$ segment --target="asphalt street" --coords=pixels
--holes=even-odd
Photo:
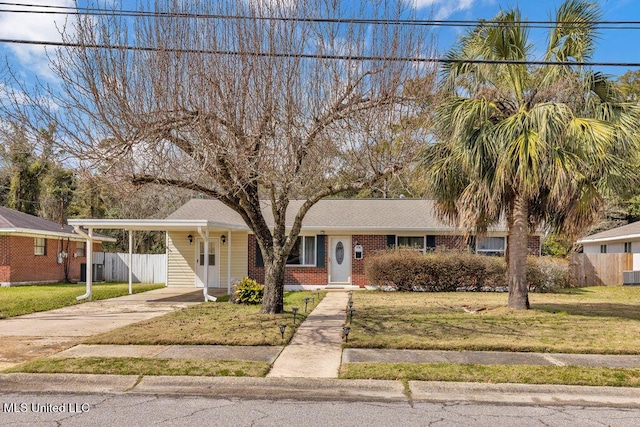
[[[629,409],[610,407],[504,405],[453,401],[444,403],[417,402],[413,403],[387,402],[276,400],[225,399],[196,396],[168,396],[128,394],[35,394],[9,393],[0,395],[0,426],[53,426],[59,427],[88,426],[256,426],[390,426],[489,426],[493,427],[562,426],[637,426],[640,418],[640,409]]]

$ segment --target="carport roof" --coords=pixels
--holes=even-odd
[[[237,229],[248,230],[247,226],[243,224],[233,224],[217,221],[212,221],[204,219],[189,219],[183,220],[161,219],[69,219],[68,224],[72,226],[80,226],[85,228],[98,229],[120,229],[138,231],[148,230],[149,231],[189,231],[200,227],[210,229]]]

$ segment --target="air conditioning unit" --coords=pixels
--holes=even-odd
[[[640,271],[623,271],[623,285],[640,285]]]

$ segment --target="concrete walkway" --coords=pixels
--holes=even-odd
[[[87,337],[171,312],[202,301],[202,291],[192,287],[166,287],[152,291],[104,300],[83,303],[58,309],[0,320],[0,370],[16,365],[35,358],[51,355],[75,345]]]
[[[350,295],[342,290],[337,292],[329,292],[325,297],[307,317],[305,321],[300,325],[288,346],[286,346],[275,362],[267,377],[323,378],[337,378],[342,356],[342,327],[346,319],[345,309]]]

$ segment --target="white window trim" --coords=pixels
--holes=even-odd
[[[502,239],[504,243],[503,245],[503,249],[479,249],[478,244],[479,240],[481,237],[476,236],[475,241],[475,253],[479,254],[490,253],[499,253],[503,255],[503,257],[506,252],[507,248],[507,240],[506,236],[485,236],[483,237],[490,238],[500,238]]]
[[[37,256],[46,256],[46,247],[47,243],[46,238],[41,238],[37,237],[35,238],[34,239],[34,255]],[[37,242],[42,241],[42,246],[39,246]],[[41,252],[37,249],[40,249],[41,247]]]
[[[426,235],[396,235],[395,243],[395,247],[400,249],[411,250],[415,250],[424,253],[426,249]],[[403,246],[401,247],[398,242],[400,237],[401,238],[420,238],[420,236],[423,240],[421,248]]]
[[[317,267],[317,235],[300,235],[296,238],[301,239],[301,252],[300,257],[303,262],[306,257],[306,237],[313,237],[314,255],[314,259],[312,264],[286,264],[285,267]]]

